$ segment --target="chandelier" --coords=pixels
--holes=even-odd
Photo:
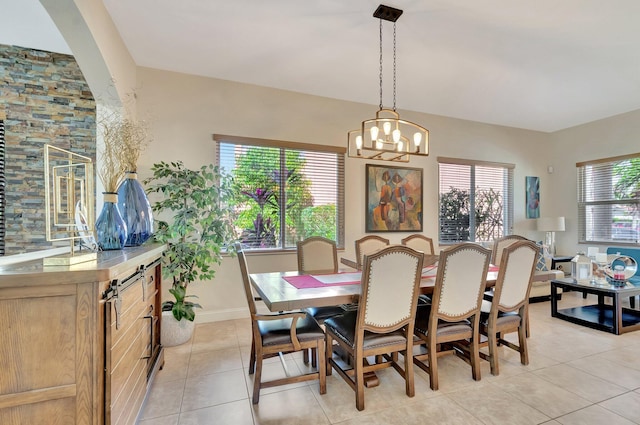
[[[375,118],[363,121],[359,129],[348,132],[348,156],[363,159],[402,162],[409,162],[411,155],[428,156],[428,130],[417,124],[401,119],[396,109],[396,21],[404,11],[384,5],[380,5],[372,15],[380,21],[379,39],[380,43],[379,56],[379,73],[380,95],[379,109],[376,114]],[[393,109],[383,108],[383,45],[382,41],[383,29],[383,20],[393,22],[394,27],[393,36]]]

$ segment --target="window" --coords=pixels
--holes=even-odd
[[[511,233],[513,218],[513,164],[508,164],[439,157],[439,240],[441,244],[465,242],[465,241],[480,242],[491,241]]]
[[[336,241],[338,247],[344,247],[344,148],[323,146],[221,135],[214,135],[217,145],[217,160],[221,169],[232,176],[235,195],[231,207],[238,236],[246,249],[287,249],[296,247],[296,242],[311,236],[322,236]]]
[[[624,243],[632,243],[637,244],[640,240],[640,153],[630,155],[580,163],[576,163],[577,171],[579,242]]]

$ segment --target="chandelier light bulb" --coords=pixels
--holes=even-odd
[[[418,147],[419,147],[421,143],[422,139],[422,134],[418,132],[417,131],[414,135],[414,142],[417,148]]]
[[[356,145],[357,149],[361,149],[363,144],[362,136],[360,135],[359,134],[356,138]]]
[[[377,139],[376,143],[376,147],[377,149],[381,149],[383,148],[383,144],[381,140],[379,139]]]
[[[397,144],[397,148],[398,152],[404,151],[403,150],[403,142],[400,140],[398,140]],[[395,130],[398,131],[400,130]]]
[[[371,140],[377,140],[378,135],[379,131],[379,128],[376,126],[374,126],[370,128]]]
[[[401,138],[401,131],[398,129],[396,129],[392,132],[393,140],[396,143],[400,142]]]
[[[391,127],[391,123],[387,121],[388,122],[384,122],[383,127],[384,133],[387,137],[390,133]]]

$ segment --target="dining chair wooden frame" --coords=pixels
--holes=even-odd
[[[297,256],[298,272],[302,274],[325,274],[338,272],[337,246],[335,241],[321,236],[313,236],[297,242]],[[311,307],[304,309],[306,313],[313,317],[319,325],[322,325],[325,319],[339,314],[343,314],[345,310],[342,306],[331,306]],[[316,356],[314,350],[307,352],[303,352],[303,360],[305,364],[309,364],[309,358],[313,367],[316,367]]]
[[[364,397],[364,374],[392,366],[405,380],[405,390],[408,397],[413,397],[415,393],[412,356],[413,334],[416,307],[420,285],[423,257],[421,253],[403,245],[391,245],[374,253],[365,255],[361,284],[362,290],[357,311],[347,312],[343,315],[330,318],[325,321],[327,372],[329,376],[334,368],[355,392],[357,410],[363,410],[365,406]],[[351,361],[347,365],[339,358],[333,356],[334,342]],[[398,352],[404,354],[404,368],[400,365]],[[368,363],[367,357],[375,358],[374,363]]]
[[[324,332],[316,322],[304,312],[287,312],[271,314],[258,314],[251,287],[245,254],[240,244],[236,244],[235,249],[238,257],[245,293],[251,316],[252,334],[252,342],[249,369],[249,375],[254,374],[253,397],[252,404],[259,404],[260,389],[312,380],[319,380],[319,394],[326,394],[326,364],[324,343],[325,339]],[[318,355],[317,370],[308,373],[262,382],[262,376],[263,359],[290,352],[303,351],[313,349]]]
[[[428,237],[421,234],[412,234],[402,239],[401,242],[402,245],[408,246],[418,251],[422,251],[426,255],[434,255],[435,252],[434,249],[433,239]]]
[[[498,343],[516,351],[520,354],[521,363],[526,366],[529,362],[527,344],[528,314],[529,298],[539,247],[535,242],[527,240],[521,240],[511,244],[503,249],[492,301],[483,301],[479,331],[488,338],[487,344],[490,354],[480,353],[482,358],[489,361],[492,375],[499,375]],[[514,332],[518,332],[518,345],[503,339],[503,335]]]
[[[426,346],[426,353],[414,353],[414,363],[430,375],[430,388],[435,391],[439,388],[438,371],[438,356],[450,353],[456,355],[456,350],[442,351],[441,345],[458,341],[469,341],[470,356],[468,360],[471,365],[473,380],[480,380],[479,333],[480,312],[490,259],[491,251],[474,243],[463,243],[444,250],[440,253],[435,285],[431,304],[421,305],[417,312],[414,333],[417,337],[416,345]]]

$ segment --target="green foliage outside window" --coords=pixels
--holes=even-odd
[[[284,245],[280,239],[281,227],[284,221],[286,239],[294,241],[303,236],[305,223],[302,217],[304,210],[314,204],[310,189],[311,183],[302,172],[306,163],[299,150],[282,150],[278,148],[250,147],[236,157],[236,165],[232,171],[235,192],[231,205],[238,215],[234,223],[241,233],[241,240],[247,247],[262,248],[272,248]],[[285,163],[280,164],[282,155]],[[280,211],[284,208],[284,217]],[[286,198],[282,199],[282,192]]]
[[[449,191],[440,195],[440,241],[453,243],[469,241],[489,241],[503,236],[504,213],[503,208],[503,195],[492,188],[486,189],[477,188],[475,192],[474,205],[474,220],[475,234],[471,237],[471,224],[470,210],[472,209],[470,191],[451,187]]]

